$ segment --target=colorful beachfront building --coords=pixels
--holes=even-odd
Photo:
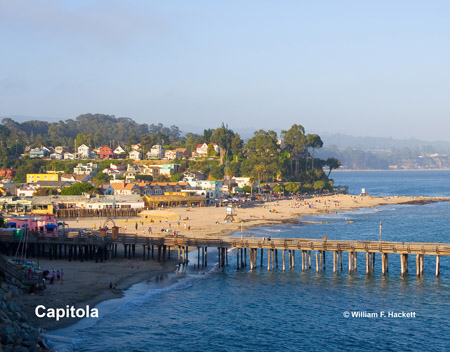
[[[36,183],[39,181],[60,181],[60,175],[57,173],[46,173],[44,174],[28,174],[26,175],[27,183]]]
[[[58,237],[58,224],[56,219],[54,215],[50,214],[43,214],[41,215],[36,215],[14,216],[6,218],[8,228],[12,228],[21,229],[27,228],[29,231],[38,232],[46,237]]]

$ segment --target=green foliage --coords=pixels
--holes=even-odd
[[[56,189],[52,188],[43,187],[36,190],[33,195],[36,196],[42,196],[57,195],[58,193]]]
[[[222,123],[222,127],[218,128],[212,133],[211,138],[211,142],[213,142],[217,144],[220,148],[220,155],[221,163],[223,163],[223,158],[228,155],[228,151],[231,149],[232,145],[232,141],[234,137],[234,132]]]
[[[328,158],[325,163],[329,168],[329,171],[327,177],[329,177],[333,169],[337,169],[341,166],[341,162],[338,159],[334,158]]]
[[[281,184],[279,184],[277,185],[273,188],[273,190],[276,194],[277,193],[284,193],[284,186]]]
[[[61,195],[81,195],[84,193],[92,193],[95,189],[96,188],[87,183],[76,183],[71,186],[65,188],[61,190]]]
[[[170,178],[167,176],[162,174],[160,174],[158,175],[154,178],[155,183],[156,182],[170,182]]]
[[[323,180],[317,180],[319,181],[315,181],[313,187],[315,191],[320,191],[324,190],[324,189],[327,185],[327,183]]]
[[[275,180],[279,167],[277,137],[276,133],[273,131],[268,131],[260,130],[254,133],[254,137],[249,140],[246,146],[248,157],[242,164],[242,170],[244,174],[251,175],[258,181],[267,180]]]
[[[152,175],[148,175],[140,174],[141,175],[136,175],[135,179],[137,180],[146,181],[153,181],[153,177]]]
[[[224,167],[222,166],[213,166],[211,169],[209,174],[210,176],[211,177],[216,180],[223,180],[224,176]]]
[[[252,191],[252,187],[247,185],[246,185],[242,187],[243,192],[247,193],[251,193]]]
[[[211,144],[209,144],[207,148],[207,156],[216,156],[217,154],[218,153],[214,150],[214,146]]]
[[[110,181],[110,177],[105,173],[101,172],[98,172],[93,178],[92,180],[93,182],[97,187],[103,184],[105,184],[109,182]]]
[[[286,184],[285,189],[285,190],[291,194],[295,194],[300,191],[301,187],[300,188],[300,183],[294,182],[290,182]]]
[[[182,180],[183,178],[183,173],[177,173],[179,174],[175,174],[171,175],[170,180],[173,182],[178,182]]]

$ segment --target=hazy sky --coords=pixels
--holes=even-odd
[[[450,140],[450,1],[315,0],[280,1],[246,0],[164,1],[0,0],[0,116],[22,115],[51,117],[64,120],[88,112],[130,117],[139,122],[215,128],[225,121],[233,129],[249,128],[286,129],[294,123],[302,124],[308,132],[335,132],[359,135]]]

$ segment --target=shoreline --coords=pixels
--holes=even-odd
[[[416,204],[420,205],[450,200],[450,198],[434,197],[380,197],[344,195],[335,195],[307,199],[297,202],[290,199],[268,202],[253,208],[236,209],[236,221],[229,223],[217,220],[224,217],[225,208],[206,207],[194,208],[179,208],[149,211],[158,216],[151,225],[156,231],[159,226],[179,229],[182,235],[193,237],[224,237],[251,227],[262,227],[288,223],[301,223],[301,218],[305,216],[327,214],[395,204],[401,205]],[[58,321],[51,319],[38,319],[34,314],[34,310],[37,305],[51,302],[50,306],[55,308],[70,305],[77,307],[94,306],[104,301],[123,297],[123,292],[135,284],[151,280],[159,275],[174,272],[177,262],[173,259],[163,263],[152,260],[142,261],[142,252],[137,248],[135,259],[125,259],[119,248],[118,257],[104,263],[86,262],[68,262],[64,260],[52,261],[40,259],[41,268],[50,269],[54,266],[64,268],[64,285],[57,282],[53,285],[48,285],[41,295],[24,295],[19,303],[33,325],[49,331],[58,330],[74,324],[81,319],[62,319]],[[126,219],[120,218],[114,219],[122,233],[140,235],[140,230],[145,237],[150,222],[143,217]],[[71,229],[91,229],[104,222],[105,218],[82,218],[78,220],[67,220]],[[109,289],[109,282],[117,284],[119,289],[114,291]],[[170,214],[173,219],[176,214],[178,221],[168,220]],[[134,224],[138,224],[138,230],[130,229]],[[184,223],[189,224],[190,230],[185,229]]]

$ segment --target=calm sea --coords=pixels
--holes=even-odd
[[[185,272],[133,286],[122,299],[103,303],[98,306],[103,316],[94,322],[85,320],[66,329],[54,332],[49,338],[56,350],[95,351],[357,351],[375,350],[380,351],[441,351],[450,349],[450,337],[447,330],[450,325],[450,259],[441,258],[441,277],[434,277],[435,257],[425,257],[425,276],[419,279],[415,275],[415,257],[410,257],[410,271],[406,278],[400,278],[399,257],[393,254],[389,258],[389,273],[383,278],[378,257],[374,276],[366,277],[364,255],[358,258],[358,272],[350,276],[346,270],[348,261],[344,253],[344,272],[332,275],[332,255],[327,255],[327,270],[317,275],[314,271],[302,272],[299,253],[295,270],[283,273],[281,267],[271,272],[259,267],[253,273],[247,268],[237,272],[234,252],[230,252],[230,262],[228,267],[220,269],[211,265],[205,270],[196,270],[190,265]],[[303,218],[314,223],[255,228],[245,232],[244,236],[300,237],[317,238],[378,240],[379,222],[383,223],[382,240],[450,242],[450,202],[423,205],[386,206],[331,215]],[[384,196],[399,195],[450,196],[450,171],[404,172],[339,172],[332,174],[337,185],[349,185],[351,194],[358,194],[364,187],[369,194]],[[389,318],[389,312],[415,314],[415,318]],[[362,312],[379,317],[345,317],[346,312]],[[196,252],[192,254],[192,261],[196,262]]]

